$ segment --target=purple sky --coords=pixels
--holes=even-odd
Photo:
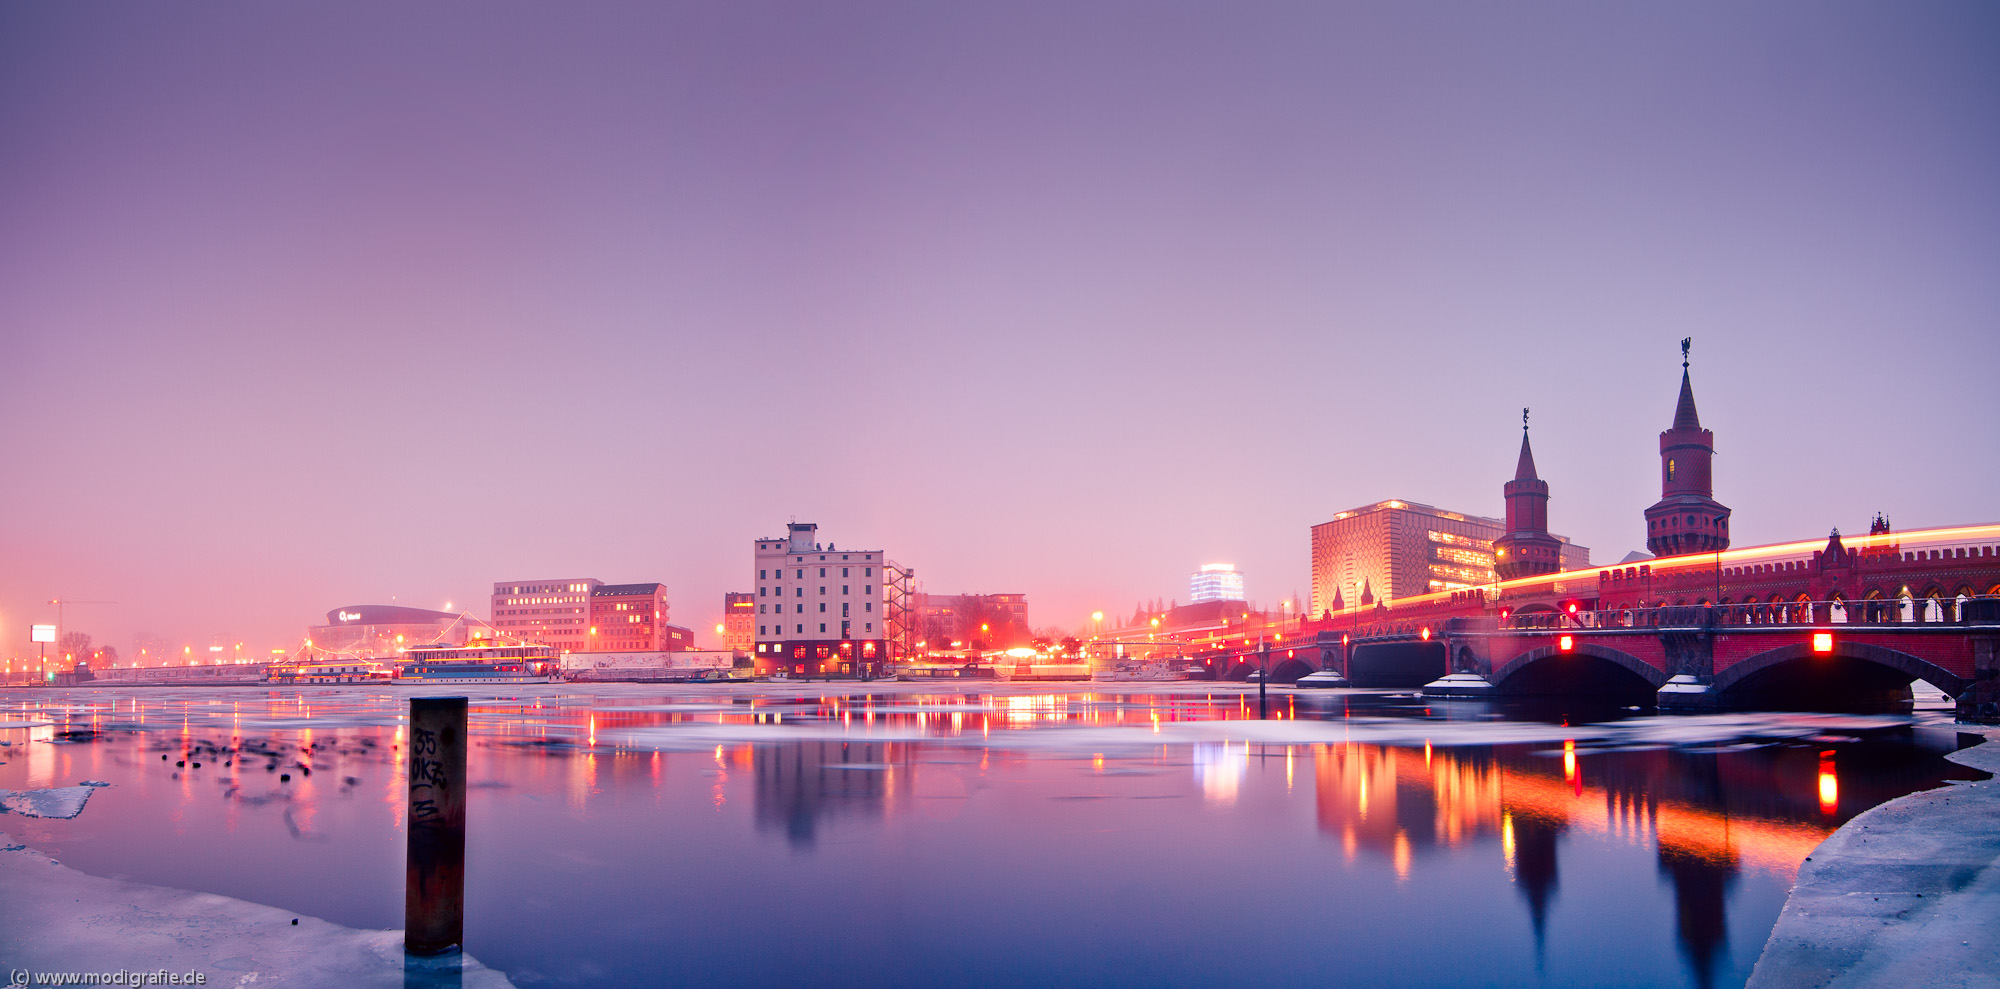
[[[1644,542],[1642,510],[1658,497],[1656,437],[1672,417],[1681,336],[1694,336],[1694,382],[1739,546],[1862,528],[1879,509],[1904,528],[2000,519],[1994,344],[2000,293],[2000,8],[1990,4],[853,4],[4,4],[0,15],[0,656],[30,654],[26,625],[54,619],[51,596],[119,601],[74,609],[67,624],[128,651],[138,632],[201,648],[220,633],[258,652],[293,642],[331,607],[365,602],[484,608],[493,580],[576,576],[668,582],[676,622],[711,628],[724,591],[750,587],[751,543],[797,516],[840,545],[885,549],[935,591],[1026,591],[1037,626],[1179,597],[1199,563],[1235,561],[1262,603],[1308,590],[1308,526],[1389,496],[1497,516],[1527,404],[1555,528],[1612,562]]]

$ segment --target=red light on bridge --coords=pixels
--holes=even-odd
[[[1420,636],[1423,641],[1428,641],[1431,637],[1431,630],[1427,627],[1421,628]]]
[[[1568,605],[1568,612],[1571,614],[1575,614],[1578,610],[1578,605],[1573,602]]]
[[[1833,637],[1831,633],[1815,633],[1812,637],[1812,651],[1817,654],[1829,654],[1833,652]]]
[[[1558,646],[1560,652],[1573,652],[1574,642],[1572,635],[1563,635],[1559,637]]]

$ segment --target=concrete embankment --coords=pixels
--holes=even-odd
[[[1820,844],[1801,868],[1796,885],[1749,980],[1747,989],[1834,989],[1848,987],[2000,987],[2000,776],[1985,781],[1963,782],[1890,801],[1853,819]],[[1988,738],[1987,743],[1948,755],[1953,762],[2000,775],[2000,729],[1964,728]]]

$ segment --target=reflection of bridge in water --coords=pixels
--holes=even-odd
[[[1559,753],[1511,749],[1410,749],[1357,744],[1313,747],[1319,828],[1338,840],[1349,861],[1362,852],[1386,858],[1400,878],[1408,879],[1416,857],[1488,842],[1499,844],[1500,862],[1526,902],[1539,956],[1543,950],[1552,905],[1559,894],[1561,847],[1566,836],[1655,847],[1659,873],[1675,889],[1677,937],[1697,984],[1710,985],[1717,955],[1727,944],[1727,890],[1742,870],[1758,870],[1788,883],[1816,844],[1859,810],[1908,789],[1876,771],[1868,773],[1867,792],[1844,794],[1831,750],[1767,747],[1741,752],[1658,750],[1596,754],[1566,742]]]

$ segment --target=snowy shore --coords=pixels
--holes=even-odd
[[[166,976],[200,975],[203,986],[465,987],[469,989],[507,989],[513,983],[464,954],[406,964],[400,931],[360,930],[228,897],[103,878],[82,873],[0,836],[0,959],[11,974],[124,973],[125,984],[166,984]]]
[[[1747,989],[1810,989],[1845,987],[2000,987],[2000,776],[1985,781],[1963,782],[1893,800],[1854,818],[1819,845],[1800,869],[1796,885],[1748,981]],[[2000,730],[1964,727],[1960,730],[1986,736],[1987,743],[1948,755],[1953,762],[2000,775]]]

